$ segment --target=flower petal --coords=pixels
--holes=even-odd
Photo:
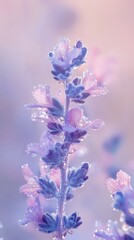
[[[117,180],[121,188],[130,188],[131,187],[130,183],[131,177],[125,172],[121,170],[117,173]]]
[[[50,90],[48,86],[47,85],[45,86],[39,86],[35,87],[34,92],[33,90],[33,95],[35,99],[38,103],[38,104],[45,105],[50,105],[51,103]]]
[[[96,119],[96,120],[91,121],[89,125],[90,125],[90,128],[94,129],[92,130],[97,130],[103,127],[104,125],[105,127],[105,122],[104,121],[100,119]]]
[[[83,110],[79,108],[73,108],[75,109],[71,109],[68,113],[67,119],[69,124],[70,124],[74,126],[78,126],[83,115]]]
[[[34,174],[29,167],[29,166],[30,165],[26,164],[22,166],[22,172],[25,180],[27,181],[31,178],[34,178],[35,177]]]
[[[96,85],[97,85],[97,81],[94,75],[91,71],[86,71],[85,73],[84,71],[83,78],[82,82],[83,80],[83,84],[84,86],[86,91],[88,91],[92,89],[93,87],[93,90]]]
[[[110,178],[108,180],[107,178],[106,185],[106,186],[108,190],[111,194],[113,194],[119,190],[118,186],[118,182],[114,179]]]
[[[102,95],[106,95],[108,93],[108,89],[106,87],[102,86],[103,87],[99,86],[95,86],[94,88],[90,89],[88,89],[88,91],[92,97],[94,97]]]
[[[124,171],[120,170],[117,174],[116,176],[116,180],[111,178],[107,179],[106,184],[107,187],[110,193],[113,194],[117,192],[118,191],[122,191],[120,192],[127,190],[127,189],[131,189],[130,180],[130,176],[126,173]]]

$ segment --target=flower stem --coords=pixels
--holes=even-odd
[[[70,144],[68,144],[66,148],[67,148],[67,155],[65,161],[64,159],[64,163],[61,167],[60,170],[61,176],[60,191],[60,195],[58,201],[58,208],[59,224],[59,229],[58,233],[57,240],[62,240],[64,239],[62,231],[62,221],[65,209],[66,192],[67,190],[67,181],[68,165],[68,154],[70,146]],[[65,126],[67,123],[67,117],[69,109],[70,103],[70,99],[66,94],[66,103],[65,116],[64,120],[65,118]]]
[[[59,229],[58,236],[59,238],[57,239],[61,240],[63,239],[62,232],[62,220],[65,208],[65,203],[66,187],[66,176],[67,170],[64,166],[62,169],[61,167],[61,184],[60,191],[60,195],[58,203],[58,208],[59,224]]]

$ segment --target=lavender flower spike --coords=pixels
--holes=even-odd
[[[77,169],[70,166],[69,157],[70,148],[72,148],[74,144],[79,144],[86,137],[87,133],[91,129],[96,130],[105,125],[103,121],[99,119],[91,120],[84,116],[84,112],[79,104],[84,104],[87,98],[103,95],[107,93],[105,86],[100,87],[97,80],[92,73],[84,74],[83,76],[72,78],[72,72],[78,67],[85,62],[85,58],[87,50],[83,45],[81,41],[77,41],[73,48],[70,45],[70,41],[66,38],[62,38],[52,52],[49,53],[49,58],[52,65],[52,74],[55,80],[60,81],[64,88],[64,95],[62,99],[58,96],[52,97],[48,86],[39,86],[34,88],[33,95],[36,102],[25,106],[31,108],[36,112],[32,114],[32,120],[41,120],[42,122],[46,122],[47,130],[45,134],[43,133],[38,143],[29,144],[26,152],[34,157],[40,157],[39,164],[40,175],[35,175],[28,165],[23,165],[23,172],[26,183],[20,189],[28,198],[28,208],[26,214],[26,219],[20,223],[23,224],[33,223],[36,228],[43,233],[51,234],[52,238],[59,240],[63,240],[69,232],[78,227],[82,224],[81,218],[75,211],[67,216],[66,215],[66,202],[73,198],[73,190],[84,185],[88,177],[89,164],[84,162]],[[57,208],[53,211],[48,208],[46,202],[46,200],[52,198],[57,202]],[[72,103],[77,105],[72,108]]]

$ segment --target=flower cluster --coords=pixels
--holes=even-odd
[[[130,182],[130,176],[126,173],[124,171],[120,170],[117,174],[115,179],[109,178],[106,183],[106,185],[108,189],[111,194],[113,201],[113,208],[121,212],[121,219],[122,225],[121,229],[116,222],[110,223],[110,228],[109,225],[107,230],[103,230],[98,228],[95,233],[95,236],[104,239],[127,240],[125,239],[133,240],[134,238],[134,231],[132,227],[134,227],[134,190],[131,185]]]
[[[88,178],[89,163],[83,162],[79,168],[70,167],[69,156],[71,150],[73,146],[80,143],[91,129],[97,130],[105,124],[101,119],[91,120],[85,116],[80,104],[84,104],[85,100],[89,97],[93,97],[103,95],[107,93],[107,87],[99,85],[97,80],[92,72],[88,71],[84,72],[82,77],[76,77],[72,79],[71,75],[74,69],[75,69],[85,62],[85,58],[87,50],[79,40],[72,49],[69,41],[67,38],[63,38],[57,45],[53,52],[48,53],[52,66],[52,72],[54,79],[61,83],[64,89],[62,101],[59,96],[53,97],[48,86],[39,86],[34,88],[33,96],[37,103],[25,105],[26,107],[36,110],[32,115],[32,120],[39,120],[46,123],[47,131],[41,135],[39,143],[30,143],[27,148],[27,153],[34,157],[38,157],[40,158],[39,162],[40,174],[35,175],[26,163],[22,168],[26,184],[21,187],[20,191],[27,195],[28,199],[28,207],[25,218],[21,223],[24,225],[30,222],[40,231],[46,233],[51,233],[53,238],[60,240],[64,239],[66,235],[70,230],[78,227],[82,224],[81,217],[74,211],[70,216],[66,216],[65,207],[66,202],[73,198],[73,190],[82,186]],[[47,199],[55,199],[57,202],[57,209],[53,212],[46,208]],[[77,106],[73,107],[74,103]]]

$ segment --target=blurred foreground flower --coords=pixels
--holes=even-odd
[[[96,231],[95,232],[95,236],[103,239],[118,240],[127,240],[125,239],[133,240],[134,238],[134,228],[133,230],[134,224],[134,189],[131,187],[130,182],[130,176],[126,173],[121,170],[117,173],[116,179],[109,178],[106,183],[107,187],[109,191],[112,195],[113,204],[113,208],[121,212],[121,221],[122,225],[121,227],[117,226],[120,225],[114,222],[109,225],[108,223],[108,228],[105,230],[101,229],[97,227]]]

